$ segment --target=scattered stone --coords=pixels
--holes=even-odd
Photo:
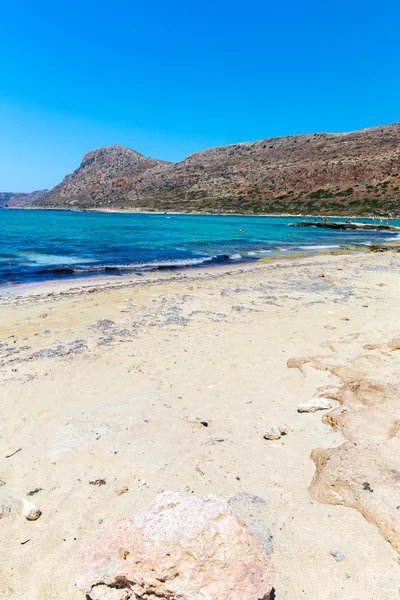
[[[318,275],[318,277],[323,278],[325,278],[325,274],[323,273],[322,273]]]
[[[302,413],[314,413],[319,410],[327,410],[332,408],[332,404],[330,403],[328,399],[322,397],[320,398],[316,398],[311,400],[307,403],[303,403],[299,404],[297,408],[297,412]]]
[[[32,496],[44,490],[42,489],[44,488],[36,488],[32,490],[26,495],[31,496]]]
[[[197,416],[195,420],[190,420],[184,417],[184,420],[191,425],[198,429],[202,429],[203,427],[207,428],[210,427],[211,423],[212,423],[211,420],[200,420]],[[213,386],[208,386],[211,387]]]
[[[373,490],[368,482],[364,482],[363,485],[363,489],[366,491],[368,491],[372,493],[373,491]]]
[[[149,508],[119,522],[104,532],[82,558],[78,572],[77,585],[87,596],[88,600],[135,600],[155,598],[159,600],[193,600],[200,597],[222,600],[253,600],[270,598],[273,582],[273,568],[259,540],[244,522],[232,512],[226,501],[213,496],[201,498],[193,496],[185,497],[179,492],[165,492],[156,498]]]
[[[347,557],[346,556],[343,552],[337,551],[331,551],[330,554],[334,557],[337,562],[340,562],[346,560]]]
[[[90,485],[94,485],[99,486],[106,485],[106,481],[107,480],[99,478],[101,479],[98,479],[90,481],[89,482]]]
[[[42,514],[40,510],[31,502],[27,500],[20,500],[13,498],[10,496],[5,496],[0,499],[0,519],[4,517],[10,517],[14,518],[18,515],[22,515],[28,520],[37,520]]]
[[[128,487],[127,487],[123,487],[125,488],[122,488],[118,490],[116,491],[118,492],[116,492],[118,496],[122,495],[130,490],[129,489]]]
[[[31,502],[27,500],[23,500],[22,503],[22,514],[27,520],[31,521],[36,520],[40,517],[42,513],[40,509],[34,504]]]
[[[263,437],[268,440],[275,440],[280,439],[282,435],[287,435],[288,430],[288,426],[271,426],[266,432]]]
[[[389,346],[391,350],[400,350],[400,338],[394,338],[396,339],[392,339],[389,343]]]

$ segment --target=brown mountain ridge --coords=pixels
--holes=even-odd
[[[127,210],[254,214],[271,213],[295,213],[354,214],[385,213],[400,214],[400,123],[341,134],[322,133],[274,138],[250,143],[243,143],[209,149],[192,155],[178,163],[170,163],[150,158],[118,145],[95,150],[85,155],[80,166],[52,190],[28,201],[27,205],[48,208],[81,209],[116,209]]]

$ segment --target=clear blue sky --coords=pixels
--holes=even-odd
[[[29,191],[53,186],[78,165],[84,153],[97,147],[119,143],[156,158],[177,161],[192,153],[208,147],[281,135],[322,131],[345,131],[400,121],[400,5],[398,0],[284,0],[273,2],[257,0],[170,1],[100,0],[70,0],[66,2],[21,0],[17,2],[3,2],[1,13],[0,88],[0,191]]]

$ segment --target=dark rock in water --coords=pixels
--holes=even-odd
[[[303,222],[299,223],[293,223],[289,226],[296,227],[312,227],[329,229],[340,230],[355,230],[378,231],[387,231],[400,232],[400,228],[395,226],[387,225],[370,224],[338,222]]]
[[[232,511],[245,521],[251,531],[259,538],[263,545],[265,551],[268,556],[271,556],[273,552],[273,537],[267,523],[270,515],[266,501],[260,497],[247,492],[238,492],[228,500],[228,505]]]

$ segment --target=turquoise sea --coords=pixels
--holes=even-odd
[[[257,260],[261,258],[302,253],[313,253],[338,249],[342,246],[359,246],[374,243],[381,243],[398,237],[393,233],[352,231],[333,231],[314,228],[292,228],[289,224],[304,219],[291,217],[274,217],[138,214],[27,210],[5,210],[0,210],[0,284],[30,282],[108,274],[142,273],[150,269],[173,268]],[[399,221],[393,221],[393,225],[400,225]]]

